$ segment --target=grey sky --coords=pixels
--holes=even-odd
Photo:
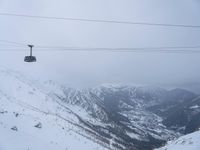
[[[23,57],[29,52],[4,52],[0,51],[0,66],[7,66],[41,79],[51,79],[68,84],[72,86],[91,86],[102,83],[108,82],[145,84],[166,83],[193,82],[200,81],[200,72],[199,68],[200,60],[200,54],[170,54],[128,53],[92,52],[33,52],[37,56],[38,62],[34,64],[28,64],[23,62]],[[32,43],[37,45],[60,46],[95,47],[148,47],[171,46],[193,46],[200,45],[200,29],[184,28],[175,28],[155,27],[131,25],[109,24],[54,20],[28,19],[13,17],[0,16],[0,39],[26,43]],[[126,21],[151,22],[180,24],[191,24],[200,25],[200,0],[104,0],[11,0],[0,0],[0,12],[35,15],[69,17],[96,19],[119,20]],[[0,45],[0,50],[5,46]]]

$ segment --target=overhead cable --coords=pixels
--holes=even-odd
[[[184,24],[178,24],[166,23],[148,22],[125,21],[117,20],[112,20],[96,19],[82,18],[64,17],[45,16],[33,15],[21,14],[7,13],[0,13],[0,17],[1,16],[19,17],[27,18],[44,19],[59,20],[72,21],[89,22],[99,23],[103,23],[118,24],[134,25],[151,26],[169,27],[173,27],[190,28],[200,28],[200,25]]]

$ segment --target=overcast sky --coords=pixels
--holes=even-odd
[[[107,82],[135,84],[174,84],[200,81],[200,54],[170,54],[148,53],[124,53],[102,52],[55,52],[51,51],[39,52],[34,51],[34,55],[37,55],[38,62],[31,64],[23,62],[24,56],[28,54],[28,48],[27,51],[17,52],[19,51],[0,51],[0,66],[5,66],[28,74],[37,79],[52,79],[71,86],[79,87],[92,86]],[[200,45],[200,28],[173,28],[146,26],[83,22],[69,21],[36,19],[0,16],[0,40],[8,40],[23,43],[48,46],[103,47],[148,47],[171,46],[195,46]],[[83,18],[94,19],[119,20],[125,21],[182,24],[200,25],[200,0],[104,0],[0,0],[0,12],[9,13],[35,15]],[[8,47],[0,43],[0,50]]]

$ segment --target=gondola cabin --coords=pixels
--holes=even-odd
[[[34,56],[25,56],[24,61],[27,62],[36,62],[36,57]]]
[[[30,46],[30,55],[29,56],[25,56],[24,61],[27,62],[36,62],[36,57],[34,56],[32,56],[32,48],[35,46],[31,45],[28,45],[29,48]]]

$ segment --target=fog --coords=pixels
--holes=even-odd
[[[9,68],[22,72],[37,79],[47,80],[51,79],[74,87],[84,87],[93,86],[104,83],[142,84],[175,85],[195,83],[199,83],[200,79],[200,71],[199,67],[200,61],[200,54],[151,53],[129,53],[115,52],[57,51],[33,51],[38,61],[32,64],[23,62],[24,56],[29,54],[29,50],[27,46],[27,51],[1,51],[10,47],[0,42],[0,65]],[[26,18],[0,16],[0,40],[4,40],[25,43],[29,44],[51,46],[84,47],[108,47],[112,48],[123,47],[148,47],[171,46],[196,46],[200,45],[200,28],[185,28],[169,27],[147,26],[135,25],[113,24],[85,22]],[[9,13],[62,17],[115,20],[127,21],[164,23],[200,25],[200,0],[167,0],[163,1],[157,0],[79,0],[10,0],[0,0],[0,12]]]

